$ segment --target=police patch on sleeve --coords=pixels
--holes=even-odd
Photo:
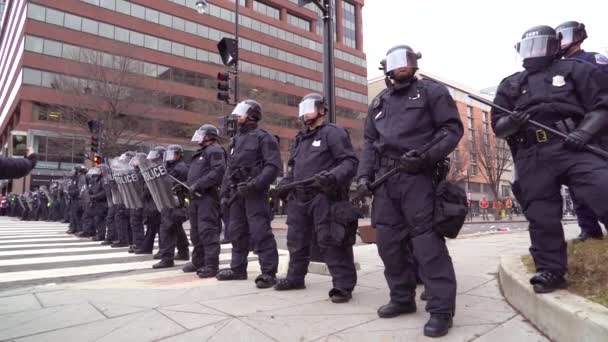
[[[608,57],[607,57],[603,55],[598,53],[599,54],[595,54],[594,56],[596,64],[605,65],[607,65],[608,63]]]

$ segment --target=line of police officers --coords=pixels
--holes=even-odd
[[[231,116],[237,128],[227,152],[222,148],[218,128],[203,124],[191,139],[201,147],[192,158],[189,169],[182,160],[183,152],[180,146],[157,147],[145,156],[127,152],[107,166],[91,169],[76,168],[66,192],[70,216],[70,232],[91,237],[113,247],[127,247],[136,254],[151,254],[155,237],[159,233],[159,261],[153,268],[172,267],[174,259],[188,259],[188,243],[182,224],[188,218],[191,226],[192,259],[182,270],[197,273],[200,278],[215,277],[221,281],[247,279],[248,252],[253,251],[259,258],[261,274],[255,278],[256,287],[280,290],[304,289],[313,241],[319,246],[334,283],[328,294],[333,303],[349,302],[357,281],[353,254],[358,218],[348,198],[351,181],[357,180],[356,198],[373,195],[372,224],[377,230],[377,244],[390,292],[390,301],[377,310],[382,319],[416,312],[415,291],[418,276],[425,286],[426,311],[431,313],[423,334],[433,337],[444,336],[451,326],[456,304],[456,277],[444,236],[454,237],[438,229],[437,188],[444,184],[437,168],[458,145],[464,129],[455,103],[446,86],[414,76],[421,55],[407,45],[391,47],[383,63],[389,86],[372,101],[365,124],[363,152],[358,161],[347,130],[326,121],[327,107],[322,94],[307,94],[299,103],[299,117],[305,125],[290,148],[287,172],[272,195],[287,201],[289,268],[285,278],[277,279],[278,256],[276,242],[270,226],[269,189],[283,169],[277,140],[259,126],[263,112],[260,104],[250,99],[237,104]],[[543,294],[565,286],[566,250],[561,221],[560,183],[568,185],[578,201],[586,205],[602,220],[608,220],[608,209],[603,205],[608,189],[608,167],[605,160],[583,149],[585,144],[599,141],[608,125],[608,77],[593,65],[573,59],[560,59],[575,44],[580,43],[580,24],[568,22],[557,32],[549,26],[538,26],[527,31],[515,48],[523,59],[524,70],[506,78],[499,86],[495,103],[516,113],[511,116],[500,109],[492,109],[492,126],[498,138],[506,138],[513,153],[517,178],[512,188],[530,224],[531,252],[538,271],[531,280],[535,291]],[[231,267],[219,270],[220,234],[223,219],[232,248]],[[564,131],[569,136],[565,141],[528,123],[530,118]],[[377,187],[370,184],[395,167],[400,170]],[[133,184],[142,190],[132,194]],[[594,57],[599,64],[605,64],[600,57]]]

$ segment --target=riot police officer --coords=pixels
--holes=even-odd
[[[189,253],[187,236],[183,228],[183,222],[187,219],[185,210],[182,206],[181,208],[171,208],[163,209],[161,213],[160,238],[161,243],[159,253],[161,261],[153,265],[155,269],[159,268],[174,267],[174,259],[179,260],[189,260]],[[183,150],[181,146],[177,145],[168,145],[164,155],[164,159],[168,173],[181,182],[185,182],[187,178],[188,168],[182,160],[183,154]],[[175,254],[175,250],[176,244],[178,249],[177,257]],[[171,181],[175,185],[175,181]]]
[[[248,252],[252,249],[258,256],[262,274],[255,279],[256,287],[261,288],[268,288],[275,284],[278,265],[278,254],[276,242],[271,229],[268,205],[268,190],[271,183],[275,181],[282,167],[281,157],[276,139],[266,131],[257,126],[262,117],[262,109],[259,103],[253,100],[247,100],[238,104],[233,111],[231,117],[237,121],[238,131],[230,144],[230,154],[227,171],[222,184],[222,197],[224,202],[229,202],[228,234],[233,246],[231,263],[230,268],[221,270],[216,276],[218,280],[242,280],[247,279]]]
[[[327,108],[323,95],[313,93],[304,96],[299,105],[299,117],[308,128],[298,133],[290,152],[287,174],[275,191],[284,198],[286,194],[286,185],[293,182],[314,178],[314,182],[309,186],[298,187],[290,193],[287,208],[287,243],[290,254],[287,277],[278,280],[274,287],[277,291],[304,288],[304,280],[310,260],[311,240],[315,239],[318,243],[333,280],[333,288],[328,292],[332,302],[343,303],[350,300],[357,279],[352,247],[356,239],[357,211],[348,204],[348,193],[351,182],[356,173],[358,163],[347,130],[326,122]],[[349,219],[338,207],[346,208],[352,214]]]
[[[547,293],[566,286],[567,254],[562,223],[562,201],[560,190],[561,184],[567,184],[578,200],[588,205],[601,220],[608,220],[608,208],[605,204],[608,191],[608,166],[604,159],[585,150],[585,144],[599,141],[608,125],[608,75],[589,63],[573,59],[559,59],[561,35],[549,26],[536,26],[525,32],[516,48],[523,60],[524,71],[518,72],[504,79],[498,87],[495,103],[516,113],[512,116],[498,109],[492,109],[492,126],[497,137],[506,138],[513,152],[517,179],[514,183],[513,190],[530,225],[529,230],[531,241],[530,251],[535,262],[537,272],[530,280],[536,293]],[[565,140],[527,122],[531,119],[569,134]]]
[[[89,211],[91,223],[91,232],[87,235],[91,236],[93,241],[104,241],[106,226],[106,217],[108,209],[106,193],[102,176],[102,169],[99,167],[95,167],[89,172],[90,176],[91,186],[89,187],[90,205]]]
[[[122,200],[115,204],[113,214],[114,214],[113,227],[113,234],[108,233],[108,235],[112,235],[116,239],[110,246],[113,248],[121,248],[130,246],[131,237],[131,233],[128,210]],[[127,163],[135,156],[135,152],[131,151],[127,151],[119,157],[117,163]],[[116,170],[112,170],[114,179],[121,176],[116,174]],[[120,196],[120,193],[115,194]],[[116,161],[112,161],[113,164]]]
[[[437,164],[454,150],[463,134],[463,126],[455,103],[446,87],[428,80],[418,80],[415,75],[421,55],[405,44],[387,50],[385,71],[393,83],[373,100],[366,120],[364,134],[365,139],[358,174],[358,193],[363,194],[368,193],[370,182],[394,167],[400,167],[401,171],[390,178],[375,190],[372,211],[372,225],[376,227],[378,251],[385,266],[385,275],[390,291],[390,302],[378,309],[378,314],[382,319],[416,311],[415,297],[416,277],[412,256],[418,263],[420,276],[424,282],[427,300],[426,309],[431,315],[424,328],[424,335],[434,337],[447,335],[455,310],[456,282],[453,265],[443,236],[439,235],[433,228],[434,189],[433,178]],[[426,146],[440,136],[444,137],[432,146]]]
[[[201,148],[193,155],[188,173],[187,182],[190,194],[189,216],[191,228],[190,238],[194,247],[192,255],[192,261],[183,268],[183,272],[192,272],[196,271],[198,276],[202,278],[215,277],[219,267],[219,257],[220,251],[219,236],[221,227],[220,214],[220,204],[219,191],[226,168],[226,153],[218,142],[220,131],[214,126],[207,124],[200,127],[193,135],[192,141],[197,143]]]
[[[97,237],[100,238],[101,245],[111,245],[115,238],[115,230],[114,223],[116,206],[114,203],[112,188],[113,177],[111,168],[107,164],[102,164],[100,167],[102,175],[102,180],[103,188],[105,193],[107,208],[104,224],[99,226],[97,233]]]
[[[582,60],[592,63],[602,70],[603,72],[608,73],[608,57],[596,52],[586,52],[580,46],[587,37],[587,33],[584,24],[574,21],[568,21],[556,26],[557,33],[562,35],[560,54],[566,58],[570,58]],[[570,193],[573,203],[578,223],[581,229],[581,234],[573,240],[582,242],[591,239],[603,239],[602,229],[598,223],[598,219],[589,206],[578,200]],[[607,222],[601,222],[606,226]]]
[[[70,201],[70,223],[68,231],[66,233],[70,234],[74,234],[81,229],[81,217],[83,213],[83,208],[80,199],[81,188],[86,186],[85,181],[84,174],[87,172],[85,167],[81,166],[75,166],[72,175],[71,180],[69,184],[68,190]]]
[[[144,203],[143,218],[143,222],[147,228],[141,246],[134,251],[135,254],[152,254],[154,246],[154,242],[157,235],[159,236],[159,245],[163,245],[160,239],[160,230],[161,218],[160,213],[157,209],[149,188],[144,185],[143,198]],[[157,146],[148,153],[147,160],[161,162],[167,149],[163,146]]]
[[[134,194],[141,203],[142,207],[132,208],[129,209],[129,223],[131,228],[132,238],[132,243],[129,248],[128,252],[131,253],[141,249],[145,235],[144,222],[143,193],[145,187],[138,164],[139,158],[134,157],[130,162],[130,166],[134,167],[134,173],[131,175],[136,178],[132,185],[135,189]],[[144,158],[148,155],[144,153],[138,153],[136,154]]]

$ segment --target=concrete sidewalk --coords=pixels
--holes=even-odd
[[[419,302],[419,313],[390,319],[378,319],[376,309],[388,301],[388,292],[383,273],[383,267],[374,244],[355,247],[356,259],[360,264],[359,281],[352,302],[345,304],[332,304],[326,297],[331,285],[330,277],[311,274],[307,276],[307,289],[287,292],[255,289],[253,280],[257,274],[257,265],[250,264],[249,280],[221,283],[213,279],[203,280],[177,270],[99,279],[94,281],[57,285],[50,284],[43,286],[0,292],[0,341],[182,341],[409,341],[427,340],[422,334],[422,328],[428,317],[424,310],[424,302]],[[548,341],[507,304],[499,292],[496,276],[500,255],[526,253],[530,242],[526,231],[466,238],[449,241],[449,248],[455,263],[458,282],[457,310],[453,329],[441,341]],[[566,235],[573,236],[578,233],[578,226],[568,225]],[[284,273],[287,258],[282,256],[281,267]]]

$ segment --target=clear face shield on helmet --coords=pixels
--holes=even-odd
[[[576,28],[574,27],[564,27],[566,28],[561,28],[557,30],[556,30],[559,35],[560,33],[562,37],[561,42],[561,48],[563,49],[567,48],[572,44],[576,42]]]
[[[155,150],[151,150],[147,155],[146,159],[147,158],[149,160],[156,160],[164,157],[164,152],[163,151]]]
[[[386,73],[402,68],[410,67],[417,68],[417,61],[419,57],[416,53],[409,51],[405,49],[397,49],[389,53],[386,57]]]
[[[164,153],[163,160],[165,162],[173,162],[179,160],[180,156],[180,152],[175,150],[168,150]]]
[[[234,109],[231,114],[231,117],[238,119],[239,118],[245,117],[247,116],[249,111],[252,107],[248,104],[244,102],[240,102]]]
[[[317,109],[317,104],[318,100],[310,98],[312,99],[307,99],[299,103],[299,111],[298,118],[302,121],[307,125],[311,124],[313,122],[318,118]],[[310,114],[315,114],[312,118]]]
[[[537,35],[539,36],[529,37],[521,40],[515,47],[521,58],[524,59],[532,58],[543,57],[554,55],[557,51],[557,45],[558,43],[555,36],[549,35]]]

